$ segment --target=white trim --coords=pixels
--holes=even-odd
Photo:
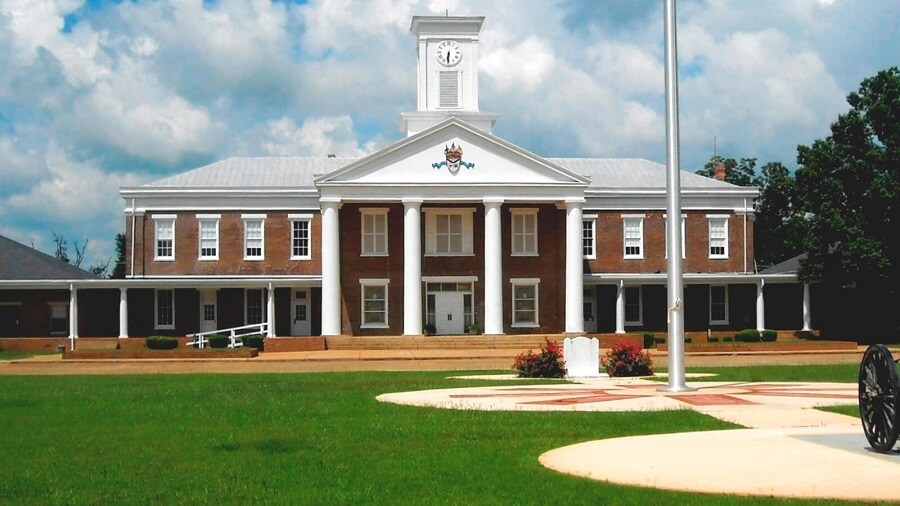
[[[198,260],[203,261],[212,261],[219,260],[220,243],[219,238],[219,215],[197,215],[197,221],[198,239],[197,243],[198,249]],[[204,223],[215,223],[215,255],[209,255],[205,256],[202,254],[203,250],[203,238],[202,229]]]
[[[623,288],[623,296],[624,302],[623,307],[625,316],[623,320],[625,326],[643,326],[643,292],[642,285],[625,285]],[[628,291],[630,290],[637,289],[638,297],[638,320],[628,320]]]
[[[151,214],[151,219],[156,220],[173,220],[177,219],[177,215],[175,214],[157,214],[153,213],[155,214]]]
[[[478,276],[423,276],[421,280],[425,283],[461,283],[470,282],[474,283],[478,282]]]
[[[708,244],[707,251],[709,259],[729,259],[729,235],[730,221],[728,215],[707,215],[708,221]],[[724,237],[723,242],[724,254],[712,254],[713,242],[712,230],[714,222],[721,222],[724,221]]]
[[[220,214],[197,214],[196,217],[199,220],[218,220],[222,217],[221,216]]]
[[[359,278],[360,288],[360,329],[370,329],[375,328],[380,329],[389,328],[389,288],[390,280],[387,279]],[[384,323],[365,323],[365,317],[366,313],[365,308],[365,291],[366,287],[381,287],[384,291]]]
[[[538,214],[539,208],[510,208],[510,256],[517,257],[539,256]],[[527,247],[522,251],[516,251],[516,216],[526,216],[532,218],[533,228],[534,251],[527,251]],[[524,230],[525,221],[523,223],[523,230],[517,234],[526,238],[528,234]]]
[[[597,257],[597,229],[598,215],[594,214],[583,215],[582,220],[582,255],[584,259],[591,260],[595,260]],[[584,222],[590,222],[592,231],[591,232],[591,255],[584,255]]]
[[[511,290],[511,328],[536,328],[540,326],[539,319],[539,292],[540,278],[510,278]],[[524,322],[520,323],[516,321],[516,297],[515,288],[518,286],[529,286],[534,288],[534,321]]]
[[[709,325],[729,325],[729,285],[709,284],[708,297],[709,301],[708,306]],[[724,289],[724,316],[725,316],[724,320],[712,320],[712,303],[713,305],[712,293],[713,287],[722,288]]]
[[[295,214],[293,215],[289,215],[290,227],[290,260],[310,260],[312,251],[312,215],[305,215]],[[306,255],[294,255],[295,228],[294,224],[300,222],[306,222]]]
[[[644,215],[622,215],[622,220],[623,258],[630,260],[639,260],[644,258],[644,229],[643,225],[644,219]],[[627,254],[627,248],[629,247],[627,235],[628,221],[638,220],[639,247],[639,253],[635,254]]]
[[[265,230],[266,214],[242,214],[243,226],[243,259],[246,261],[261,261],[265,259]],[[252,223],[254,222],[260,222],[260,254],[251,256],[247,254],[248,246],[248,223]]]
[[[363,208],[359,208],[360,216],[360,257],[381,257],[389,255],[389,208],[381,207],[374,208],[368,207]],[[384,229],[380,232],[374,224],[378,222],[373,222],[373,230],[370,234],[372,237],[372,251],[366,252],[366,235],[367,233],[365,223],[367,216],[384,216]],[[377,242],[376,238],[383,235],[384,239],[384,250],[380,251],[375,247]]]
[[[289,213],[287,216],[289,220],[312,220],[314,216],[312,213]]]
[[[154,215],[152,218],[154,222],[154,240],[153,245],[154,257],[154,261],[175,261],[176,245],[176,215]],[[171,223],[171,229],[171,255],[160,256],[159,253],[159,226],[161,222]]]
[[[266,213],[247,213],[245,214],[241,214],[242,221],[243,220],[264,220],[268,217]]]
[[[154,290],[154,329],[163,329],[168,330],[175,329],[175,288],[158,288]],[[171,292],[172,296],[171,313],[172,324],[163,325],[159,323],[159,307],[158,296],[160,291],[164,291]]]

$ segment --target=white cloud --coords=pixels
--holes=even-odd
[[[360,146],[355,137],[352,120],[349,116],[308,118],[300,125],[296,124],[293,119],[286,117],[270,121],[250,135],[243,136],[240,151],[244,154],[251,155],[282,156],[325,156],[332,154],[342,157],[360,157],[377,149],[372,143]]]
[[[512,47],[498,47],[482,56],[480,60],[480,70],[484,71],[486,75],[495,80],[498,89],[505,91],[522,87],[525,92],[532,93],[544,84],[556,66],[555,57],[547,42],[533,35]]]

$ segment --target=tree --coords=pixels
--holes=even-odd
[[[116,261],[115,265],[109,277],[112,279],[125,279],[125,262],[126,238],[124,234],[118,233],[115,237]]]
[[[724,165],[726,170],[725,181],[738,186],[752,186],[755,173],[756,158],[741,158],[739,162],[732,158],[724,158],[721,156],[717,155],[710,158],[703,168],[695,172],[696,174],[708,177],[713,178],[715,166],[721,163]]]
[[[68,243],[64,236],[55,232],[51,232],[55,246],[54,255],[57,259],[80,268],[88,242],[87,238],[79,248],[77,240],[74,244],[76,255],[75,260],[73,263],[68,254]]]
[[[787,167],[778,162],[770,162],[761,167],[761,173],[753,178],[753,185],[760,188],[760,196],[754,204],[756,220],[754,226],[754,255],[758,265],[763,268],[796,256],[805,251],[807,234],[809,226],[796,184],[796,180]]]
[[[807,281],[819,281],[832,297],[840,297],[844,320],[854,326],[842,328],[843,332],[863,332],[861,337],[885,340],[897,337],[900,320],[898,289],[900,282],[900,72],[895,66],[861,82],[859,91],[847,96],[851,109],[831,125],[831,135],[808,146],[798,146],[797,190],[811,216],[808,256],[801,266],[801,278]]]

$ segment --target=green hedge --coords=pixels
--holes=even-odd
[[[207,337],[210,348],[226,348],[230,343],[230,336],[225,334],[214,334],[207,336]]]
[[[739,332],[735,337],[735,341],[744,342],[761,342],[761,336],[759,331],[755,329],[746,329]]]
[[[777,331],[773,330],[766,329],[761,332],[761,342],[775,342],[777,338]]]
[[[261,351],[264,349],[264,336],[261,334],[250,334],[239,337],[245,346],[255,348]]]
[[[654,347],[656,338],[654,334],[649,332],[643,334],[643,348],[646,349]]]
[[[170,336],[150,336],[145,339],[145,344],[148,349],[161,350],[166,350],[175,349],[178,347],[179,343],[178,339]]]

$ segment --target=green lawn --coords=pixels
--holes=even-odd
[[[783,504],[784,500],[698,495],[616,486],[557,474],[538,465],[537,456],[550,449],[581,441],[627,435],[732,428],[730,424],[690,411],[643,413],[581,413],[469,412],[409,407],[378,403],[373,397],[383,392],[487,384],[444,379],[446,372],[387,373],[45,377],[0,377],[0,504],[172,504],[176,503],[373,504]],[[787,376],[826,375],[831,380],[845,380],[843,368],[823,368],[822,375],[782,368]],[[653,460],[653,448],[647,448],[647,463]]]
[[[0,350],[0,361],[16,360],[30,357],[39,355],[43,355],[58,354],[58,352],[52,351],[16,351]]]

